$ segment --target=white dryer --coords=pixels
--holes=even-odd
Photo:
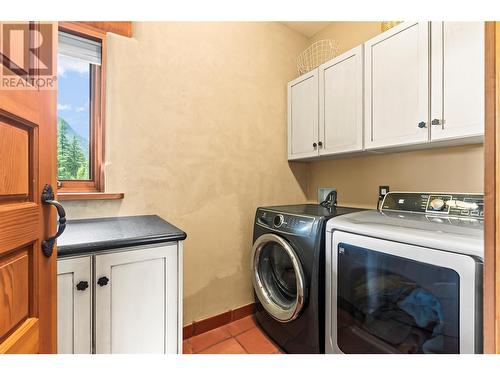
[[[391,192],[385,196],[381,210],[363,211],[336,217],[328,221],[326,230],[325,353],[482,353],[482,276],[484,247],[483,240],[483,195],[477,194]]]

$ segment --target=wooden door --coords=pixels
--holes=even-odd
[[[41,45],[40,23],[26,23],[27,45],[20,38],[21,33],[10,39],[11,48],[1,52],[8,57],[13,50],[22,50],[33,62],[26,71],[25,79],[21,78],[27,85],[26,89],[0,87],[0,353],[56,353],[56,249],[50,257],[43,256],[40,242],[55,233],[55,209],[41,204],[42,189],[46,183],[56,187],[56,90],[36,90],[27,79],[40,77],[31,68],[36,67],[43,51],[41,49],[24,51],[23,48]],[[11,65],[4,57],[0,68],[4,77],[18,79],[12,74]],[[44,35],[45,41],[52,40],[52,45],[55,46],[57,26],[52,24],[50,33]],[[0,23],[0,36],[4,49],[7,38],[5,23]],[[51,52],[53,61],[55,61],[55,47]]]
[[[134,353],[176,353],[180,351],[180,344],[178,339],[180,319],[178,305],[178,243],[173,243],[104,254],[95,256],[95,350],[97,354]]]
[[[92,354],[92,289],[91,256],[63,259],[58,260],[57,269],[58,273],[57,278],[58,289],[57,326],[57,341],[59,354]]]
[[[318,156],[318,69],[313,70],[288,83],[288,160],[308,158]]]
[[[485,87],[484,83],[485,65],[484,53],[485,49],[484,28],[484,22],[432,22],[431,29],[431,125],[431,140],[436,141],[448,139],[478,136],[481,142],[484,131],[484,123]]]
[[[429,22],[404,22],[379,35],[365,43],[365,149],[373,149],[423,143],[429,140],[428,118],[429,114],[429,64],[428,60],[429,52]]]
[[[500,354],[500,97],[499,93],[500,83],[500,22],[486,22],[485,29],[485,109],[484,168],[485,178],[484,182],[485,194],[485,221],[484,225],[485,233],[484,286],[483,298],[484,310],[483,320],[484,328],[484,352],[491,354],[495,353]]]
[[[363,145],[363,47],[359,46],[319,66],[319,139],[320,143],[319,150],[319,155],[330,155],[358,151],[362,151]]]

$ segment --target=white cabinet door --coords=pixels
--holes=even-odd
[[[422,143],[429,141],[429,129],[428,125],[429,109],[429,22],[404,22],[368,41],[365,46],[365,148],[369,149]]]
[[[57,297],[57,345],[59,354],[88,354],[92,353],[92,291],[91,256],[77,258],[61,259],[57,260],[57,286],[58,290]]]
[[[435,141],[472,136],[484,135],[484,22],[431,22],[431,62],[432,66],[431,95],[431,122],[431,140]]]
[[[178,336],[180,320],[178,309],[178,245],[175,243],[104,254],[95,256],[95,349],[97,354],[120,353],[180,353]]]
[[[313,70],[288,83],[288,160],[300,159],[318,156],[318,69]]]
[[[329,155],[357,151],[362,151],[363,145],[363,47],[359,46],[323,64],[319,68],[319,155]]]

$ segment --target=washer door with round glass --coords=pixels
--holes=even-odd
[[[304,275],[300,261],[294,250],[288,242],[281,237],[274,234],[264,234],[255,241],[252,251],[251,268],[253,285],[258,298],[261,303],[266,310],[272,317],[281,322],[288,322],[297,318],[303,307],[305,300],[305,288]]]

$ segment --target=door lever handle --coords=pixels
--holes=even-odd
[[[55,200],[55,196],[51,185],[47,184],[44,188],[42,192],[41,200],[43,204],[51,205],[55,207],[57,211],[58,217],[58,226],[56,234],[46,240],[42,241],[42,250],[43,254],[47,257],[51,256],[53,252],[53,247],[57,238],[63,233],[66,227],[66,215],[65,211],[63,207],[59,202]]]

